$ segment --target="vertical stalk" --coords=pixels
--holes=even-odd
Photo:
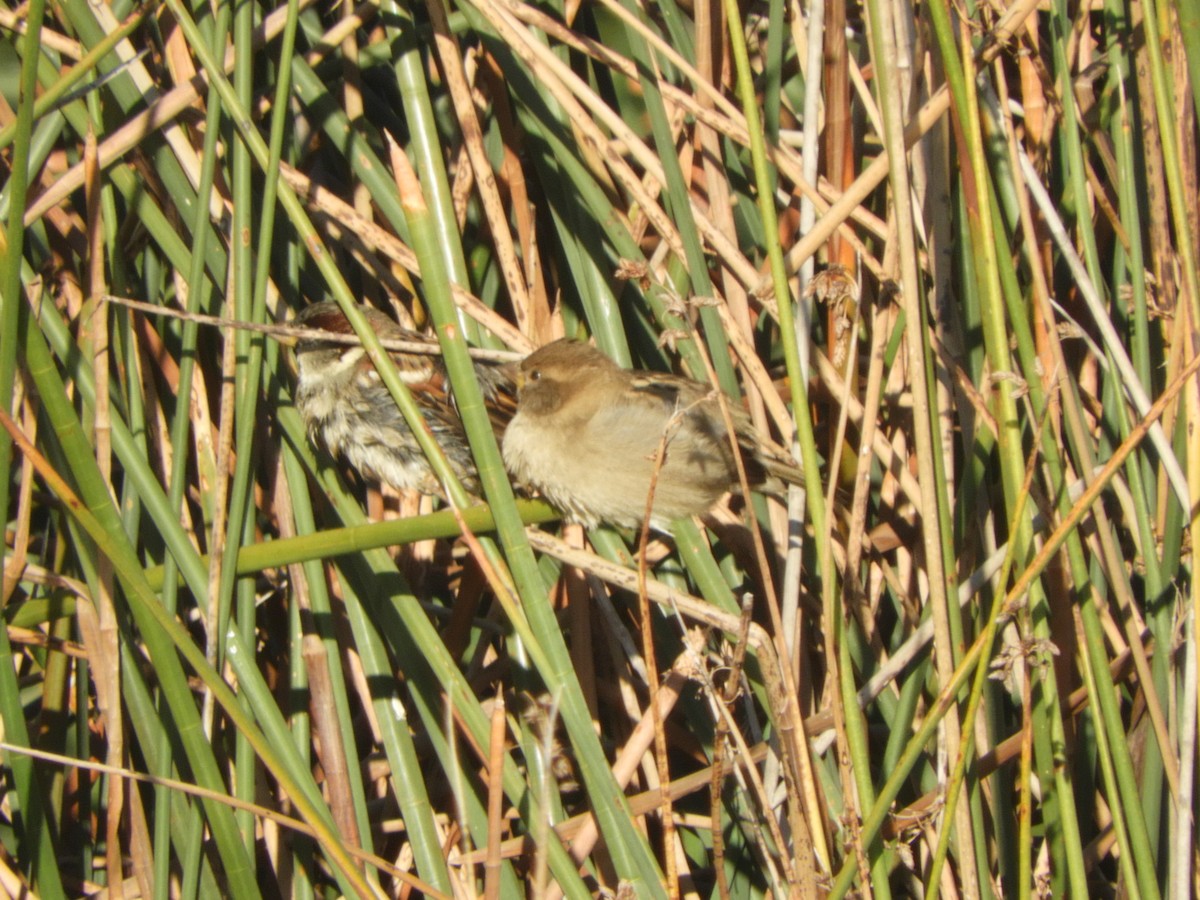
[[[18,319],[22,303],[22,272],[25,237],[24,213],[28,189],[30,151],[40,49],[40,36],[46,7],[45,0],[32,0],[27,10],[21,60],[17,117],[10,178],[7,228],[0,249],[0,361],[0,409],[15,417],[14,388],[18,360],[19,334]],[[43,800],[47,796],[31,759],[21,754],[9,754],[6,759],[12,770],[25,823],[25,839],[20,849],[24,862],[36,872],[34,884],[41,893],[62,896],[55,838]],[[0,628],[0,716],[5,724],[6,739],[19,746],[31,745],[16,679],[15,663],[6,628]],[[6,522],[14,447],[8,432],[0,432],[0,487],[0,509]],[[2,585],[2,600],[8,600],[9,584]]]

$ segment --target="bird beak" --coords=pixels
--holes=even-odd
[[[283,346],[290,347],[295,347],[299,339],[295,335],[281,331],[273,333],[270,336]],[[289,327],[292,323],[286,323]]]
[[[526,381],[525,373],[519,366],[515,370],[513,377],[513,381],[518,392],[524,388]]]

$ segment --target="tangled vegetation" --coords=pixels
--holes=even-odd
[[[0,9],[0,424],[0,506],[6,517],[0,668],[0,887],[45,897],[468,896],[1190,896],[1196,881],[1197,590],[1192,553],[1200,523],[1200,285],[1196,273],[1200,9],[1195,0],[1012,0],[1011,4],[666,0],[225,3],[31,0]],[[619,363],[706,380],[803,469],[808,490],[732,497],[706,517],[659,533],[564,525],[545,502],[513,493],[473,373],[468,346],[514,359],[560,335],[589,339]],[[470,497],[442,462],[439,498],[381,489],[311,444],[292,401],[294,365],[276,326],[324,299],[373,306],[439,340],[483,490]],[[403,383],[383,372],[403,410],[416,410]]]

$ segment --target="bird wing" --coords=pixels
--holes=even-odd
[[[718,402],[714,390],[699,382],[673,375],[636,376],[632,381],[633,393],[658,403],[671,414],[677,410],[683,410],[687,426],[720,447],[729,462],[730,470],[734,471],[731,448]],[[742,404],[730,402],[728,406],[749,483],[753,486],[775,491],[780,487],[774,479],[803,486],[804,474],[790,457],[773,451],[762,438]]]
[[[512,365],[477,361],[474,366],[476,377],[482,391],[485,407],[497,441],[501,440],[508,423],[516,413],[517,405],[517,393],[515,381],[515,370]],[[458,405],[443,366],[438,366],[439,390],[449,398],[450,406],[456,418],[460,415]]]

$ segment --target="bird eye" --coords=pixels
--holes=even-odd
[[[537,369],[534,369],[529,372],[527,377],[529,381],[536,381],[540,380],[541,376],[541,372]]]

